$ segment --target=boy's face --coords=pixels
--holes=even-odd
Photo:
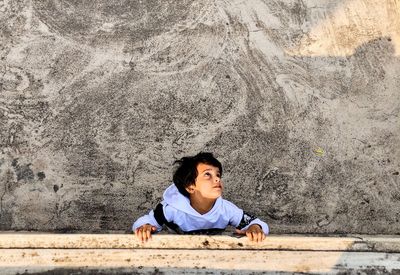
[[[216,199],[222,195],[223,188],[223,184],[221,180],[221,176],[219,168],[213,166],[208,164],[200,163],[197,166],[197,176],[195,180],[195,184],[187,188],[188,192],[192,195],[200,195],[204,198],[211,199]]]

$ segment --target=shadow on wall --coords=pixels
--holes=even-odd
[[[380,40],[384,38],[392,43],[394,50],[394,56],[400,56],[400,7],[397,0],[387,0],[383,1],[375,0],[370,1],[356,0],[344,0],[327,15],[320,16],[324,18],[313,26],[311,26],[305,37],[301,39],[300,43],[295,47],[285,50],[288,54],[296,56],[313,56],[317,57],[326,56],[350,56],[356,54],[356,49],[361,48],[372,41]],[[319,18],[318,11],[313,14]]]

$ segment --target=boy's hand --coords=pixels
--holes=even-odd
[[[145,224],[135,230],[135,234],[138,239],[143,243],[151,239],[151,234],[155,232],[157,228],[154,226],[150,224]]]
[[[246,234],[250,241],[260,242],[264,240],[266,237],[260,225],[256,224],[252,224],[246,231],[236,229],[236,232],[239,234]]]

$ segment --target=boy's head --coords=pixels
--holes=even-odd
[[[222,166],[220,162],[210,153],[205,152],[201,152],[194,156],[184,157],[178,160],[173,163],[179,165],[176,170],[173,176],[173,181],[180,193],[187,197],[190,197],[189,193],[187,190],[190,186],[195,185],[196,179],[198,175],[198,171],[197,169],[199,164],[206,164],[218,168],[219,172],[219,177],[223,176],[222,175]]]

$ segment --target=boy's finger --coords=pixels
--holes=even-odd
[[[142,243],[146,241],[145,232],[143,228],[142,227],[142,231],[141,229],[139,233],[140,235],[140,239]]]
[[[135,230],[135,235],[139,240],[140,238],[140,228],[139,228]]]
[[[253,239],[252,233],[250,232],[246,232],[246,235],[251,242]]]
[[[258,242],[260,240],[258,239],[259,235],[258,232],[253,232],[253,237],[255,238],[253,238],[255,242]]]
[[[259,236],[258,237],[260,243],[262,241],[262,237],[263,233],[261,232],[258,233]]]
[[[146,239],[150,239],[151,237],[151,228],[148,228],[146,231]]]
[[[256,242],[258,242],[262,241],[262,232],[250,232],[250,236],[252,237],[249,237],[250,240]]]
[[[138,235],[137,235],[139,240],[142,242],[143,242],[142,231],[142,229],[139,229],[138,231]]]
[[[256,239],[256,237],[255,232],[250,232],[250,236],[251,236],[250,240],[253,241],[257,240]]]
[[[257,232],[252,233],[254,234],[254,240],[255,242],[259,242],[259,233]]]
[[[140,230],[138,229],[136,229],[135,234],[135,235],[140,241]]]

